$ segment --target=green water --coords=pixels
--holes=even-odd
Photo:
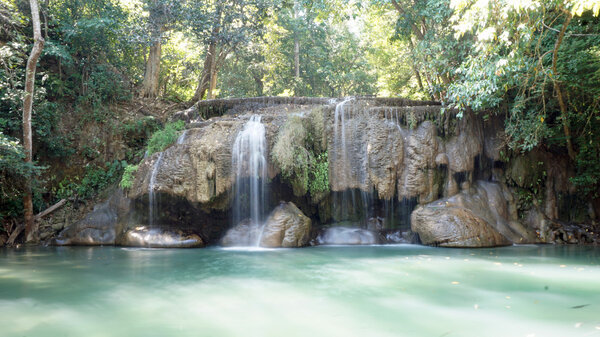
[[[589,247],[519,246],[494,249],[462,250],[406,246],[325,247],[284,250],[228,250],[219,248],[168,250],[113,248],[48,248],[0,250],[0,336],[79,336],[347,336],[562,336],[600,336],[600,248]]]

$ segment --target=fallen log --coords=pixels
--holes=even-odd
[[[34,220],[38,220],[47,215],[53,212],[64,205],[65,204],[67,200],[65,199],[61,199],[61,200],[52,206],[41,212],[36,215],[35,214]]]
[[[61,199],[61,200],[52,206],[34,216],[34,221],[37,221],[44,217],[53,212],[64,205],[65,204],[67,200],[65,199]],[[24,229],[25,225],[23,223],[18,225],[17,226],[12,232],[10,236],[6,242],[7,246],[12,246],[17,238]]]

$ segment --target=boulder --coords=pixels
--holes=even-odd
[[[291,202],[281,202],[271,213],[268,217],[265,223],[260,242],[260,246],[265,247],[282,247],[287,248],[304,246],[308,243],[311,226],[311,220],[306,216]]]
[[[178,230],[165,230],[153,228],[148,228],[144,226],[139,227],[126,231],[119,241],[119,244],[123,246],[136,247],[159,248],[188,248],[203,247],[205,242],[196,234],[185,234]]]
[[[423,244],[446,247],[492,247],[512,244],[507,239],[498,232],[488,223],[482,218],[474,214],[467,209],[456,207],[445,207],[441,204],[438,208],[428,205],[417,209],[411,214],[411,226],[412,230],[418,233]]]
[[[473,188],[451,197],[442,199],[418,208],[411,214],[411,227],[413,231],[418,233],[421,240],[424,244],[451,247],[484,247],[499,246],[514,243],[531,243],[537,241],[535,232],[521,225],[516,218],[516,214],[510,211],[509,203],[505,198],[503,189],[499,184],[481,181],[477,181]]]
[[[374,231],[360,228],[340,227],[329,227],[320,232],[316,240],[317,244],[322,245],[369,245],[378,244],[381,242],[378,233]]]
[[[50,243],[54,245],[115,245],[116,229],[119,215],[128,212],[130,208],[130,200],[124,196],[122,190],[118,189],[108,200],[95,206],[92,212],[87,215],[81,220],[69,226],[59,233],[59,235]]]

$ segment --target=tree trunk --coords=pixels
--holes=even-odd
[[[160,67],[161,51],[161,46],[160,37],[157,39],[150,48],[149,54],[147,59],[144,77],[141,94],[142,97],[150,98],[154,98],[158,96],[159,84]]]
[[[217,62],[218,61],[214,60],[211,64],[210,71],[210,78],[208,91],[207,95],[207,99],[214,99],[215,97],[215,92],[217,81],[217,71],[218,73],[217,66]]]
[[[24,99],[23,122],[23,141],[25,152],[25,163],[32,163],[32,139],[31,120],[33,101],[35,75],[37,62],[42,51],[45,42],[41,34],[40,20],[39,13],[39,9],[37,0],[30,0],[34,37],[34,45],[28,60],[26,68],[25,95]],[[24,221],[26,232],[26,242],[38,242],[38,230],[37,225],[34,221],[33,216],[33,209],[32,198],[31,181],[27,181],[25,189],[24,201]]]
[[[300,46],[297,29],[297,25],[294,30],[294,76],[298,81],[300,77]],[[295,21],[297,20],[298,16],[298,10],[299,12],[298,5],[299,7],[298,1],[294,1],[294,17]]]
[[[558,78],[557,63],[558,51],[564,37],[567,27],[572,19],[572,15],[568,10],[564,10],[566,16],[556,41],[553,52],[552,63],[552,77],[554,88],[555,89],[560,108],[564,134],[566,139],[568,155],[574,161],[576,156],[572,143],[567,108],[563,97],[562,92]]]
[[[195,101],[201,100],[210,87],[211,71],[212,66],[216,59],[216,42],[210,42],[208,50],[205,59],[201,76],[199,82],[192,100]]]
[[[298,37],[296,31],[294,34],[294,76],[296,80],[300,80],[300,45]]]
[[[210,90],[211,82],[212,70],[216,69],[217,55],[217,47],[218,36],[221,29],[222,19],[223,3],[217,2],[217,6],[214,18],[213,29],[212,27],[211,37],[203,66],[203,70],[193,97],[191,101],[195,102],[202,99],[207,91]]]

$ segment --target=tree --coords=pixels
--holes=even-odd
[[[38,3],[37,0],[30,0],[31,13],[33,28],[33,34],[34,44],[27,63],[26,72],[25,93],[23,111],[23,141],[25,152],[25,163],[32,164],[32,142],[31,119],[33,105],[34,85],[37,62],[42,52],[44,44],[44,40],[41,34],[41,30]],[[26,232],[26,239],[29,243],[38,241],[38,229],[33,217],[33,206],[31,184],[29,183],[25,186],[24,202],[24,220]]]
[[[166,31],[170,29],[172,25],[176,22],[180,14],[179,10],[181,5],[181,1],[161,0],[151,0],[147,4],[149,14],[148,19],[148,28],[150,35],[150,43],[148,56],[146,62],[144,77],[142,84],[141,97],[153,98],[158,96],[159,88],[160,64],[161,60],[163,36]]]
[[[269,12],[277,8],[279,0],[233,0],[225,2],[214,0],[206,1],[196,0],[189,2],[187,23],[193,34],[206,48],[204,65],[192,101],[200,100],[205,97],[214,99],[217,82],[217,75],[228,55],[236,51],[241,44],[246,44],[254,38],[262,34],[264,26],[264,20]]]

